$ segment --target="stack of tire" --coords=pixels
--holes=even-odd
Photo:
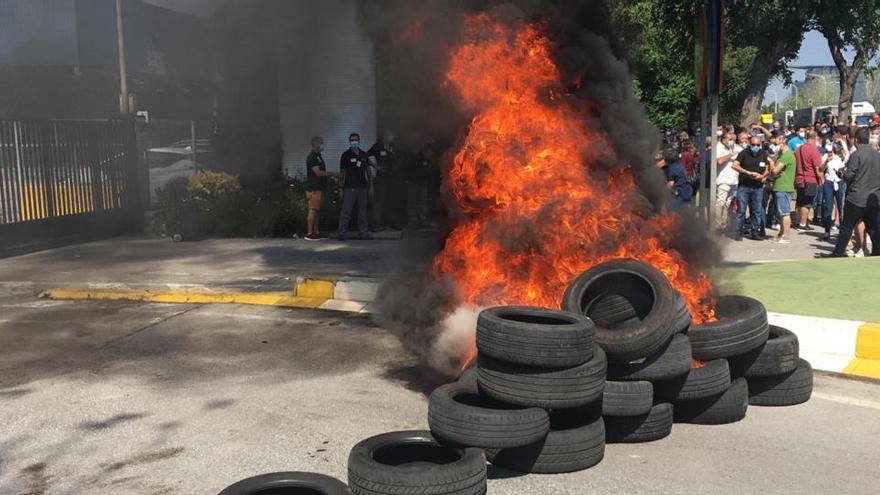
[[[598,266],[584,273],[571,284],[563,298],[563,309],[590,317],[596,323],[596,341],[605,351],[609,361],[603,408],[608,442],[643,442],[663,438],[671,432],[673,422],[704,424],[726,424],[744,419],[748,405],[781,406],[798,404],[808,400],[812,391],[812,369],[807,361],[799,359],[797,337],[787,330],[769,325],[766,310],[760,302],[744,296],[721,296],[716,307],[717,321],[693,326],[685,302],[660,271],[649,265],[633,260],[615,260]]]
[[[769,325],[763,304],[743,296],[722,296],[717,303],[717,321],[693,326],[685,301],[658,269],[636,260],[615,260],[597,266],[576,278],[563,297],[563,311],[524,307],[494,307],[479,314],[476,334],[477,360],[456,382],[439,387],[429,397],[428,420],[430,431],[395,431],[363,440],[351,450],[348,465],[348,486],[330,478],[300,473],[283,473],[242,481],[221,495],[255,495],[263,493],[288,493],[378,495],[483,495],[487,489],[487,460],[500,467],[526,473],[561,473],[588,469],[603,460],[606,442],[648,442],[669,436],[674,422],[721,424],[743,420],[749,405],[784,406],[806,402],[812,393],[812,368],[799,355],[797,336],[787,330]]]
[[[562,473],[586,469],[599,463],[604,456],[605,432],[600,406],[605,384],[607,359],[601,347],[596,346],[594,324],[585,316],[567,312],[525,307],[499,307],[483,311],[478,318],[476,337],[478,353],[475,371],[457,382],[440,387],[430,396],[428,424],[435,436],[450,444],[484,449],[489,462],[504,468],[527,473]]]

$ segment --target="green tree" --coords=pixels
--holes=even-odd
[[[727,10],[728,44],[733,47],[753,47],[757,50],[749,72],[748,80],[741,96],[742,100],[739,121],[741,125],[746,126],[758,120],[766,89],[770,80],[777,76],[782,76],[785,80],[790,81],[789,63],[797,56],[813,12],[813,0],[741,0],[730,2]]]
[[[780,104],[780,111],[794,110],[811,106],[833,106],[838,104],[838,94],[834,91],[830,89],[831,85],[819,80],[814,81],[801,87],[796,98],[793,93],[783,100]]]
[[[880,7],[877,0],[817,0],[819,5],[815,22],[816,26],[826,37],[832,57],[840,75],[839,118],[847,122],[851,114],[856,82],[862,72],[876,55],[880,49]],[[851,65],[847,62],[843,52],[847,49],[855,50],[855,56]]]
[[[695,17],[702,0],[685,0],[678,2],[668,2],[661,0],[612,0],[609,4],[613,32],[629,64],[634,80],[635,93],[645,105],[647,117],[655,125],[661,128],[679,128],[698,120],[699,104],[695,97],[696,87],[694,76],[694,43]],[[729,46],[725,53],[724,66],[725,90],[720,99],[720,117],[722,121],[732,122],[738,119],[742,104],[742,94],[746,87],[753,61],[759,50],[751,46]]]
[[[649,120],[659,127],[678,127],[697,120],[699,105],[695,98],[694,53],[696,18],[703,0],[682,0],[675,2],[659,0],[610,0],[609,5],[613,32],[628,61]],[[811,2],[807,0],[735,0],[728,2],[725,28],[727,33],[724,63],[724,90],[720,99],[720,121],[747,124],[758,121],[766,87],[771,78],[778,76],[791,80],[787,64],[797,55],[812,12]]]

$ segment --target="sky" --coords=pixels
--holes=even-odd
[[[812,31],[807,33],[796,61],[790,65],[834,65],[825,37],[818,31]],[[774,96],[773,91],[777,92],[780,103],[788,97],[792,92],[791,88],[785,88],[780,80],[774,80],[770,85],[765,95],[765,104],[769,104],[774,102]],[[805,71],[801,70],[793,70],[793,79],[796,81],[801,81],[805,79]],[[854,55],[850,52],[846,52],[845,56],[850,63]]]

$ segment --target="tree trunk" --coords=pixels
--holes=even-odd
[[[859,72],[852,70],[848,70],[846,75],[841,74],[840,85],[840,92],[838,116],[838,122],[846,125],[850,125],[850,119],[851,115],[856,83],[859,76]]]
[[[777,44],[758,54],[752,65],[750,76],[746,89],[744,102],[740,118],[740,126],[748,128],[752,124],[759,122],[765,91],[768,85],[774,69],[785,54],[787,46],[782,42]]]
[[[857,51],[852,66],[848,65],[843,52],[845,44],[837,32],[830,28],[823,26],[822,32],[826,37],[831,54],[839,73],[840,85],[840,93],[838,109],[838,121],[849,126],[852,112],[852,107],[856,83],[867,62],[867,54],[861,50]]]

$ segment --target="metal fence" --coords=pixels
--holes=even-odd
[[[55,244],[61,239],[93,234],[98,231],[112,233],[111,225],[120,225],[119,219],[137,208],[137,164],[133,122],[120,120],[98,121],[22,121],[0,120],[0,249]]]

